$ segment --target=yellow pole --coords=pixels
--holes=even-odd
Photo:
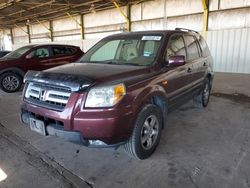
[[[130,20],[127,16],[122,10],[116,2],[115,0],[111,0],[114,5],[123,16],[126,20],[127,26],[127,31],[131,31],[130,26]]]
[[[84,37],[83,24],[79,22],[76,18],[71,15],[70,13],[66,12],[66,13],[69,17],[71,19],[77,23],[80,27],[81,31],[81,35],[83,39]],[[80,14],[81,18],[81,22],[83,22],[82,14],[81,16]]]
[[[38,23],[49,31],[50,31],[50,28],[48,27],[37,19],[36,20]]]
[[[14,24],[16,27],[20,29],[27,34],[28,34],[28,31],[26,31],[21,27],[16,24]]]
[[[205,39],[207,35],[208,25],[208,16],[209,12],[208,9],[208,5],[206,1],[207,0],[202,0],[203,8],[204,9],[203,16],[203,30],[202,34]]]

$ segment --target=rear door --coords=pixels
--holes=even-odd
[[[202,84],[203,84],[206,67],[207,66],[204,59],[201,55],[201,52],[200,47],[197,40],[195,36],[191,35],[184,35],[185,42],[187,47],[187,63],[191,65],[192,65],[193,68],[191,74],[192,74],[191,81],[192,79],[193,89],[194,90],[201,87],[199,86]]]
[[[166,72],[163,79],[167,80],[167,84],[165,85],[165,89],[168,95],[169,103],[170,108],[176,104],[182,103],[188,99],[189,97],[186,95],[191,88],[192,86],[192,80],[191,82],[192,76],[191,72],[193,68],[191,63],[187,63],[186,64],[178,67],[172,67],[167,64],[163,71],[167,71]],[[165,61],[168,62],[168,60],[171,56],[180,55],[187,56],[186,48],[182,34],[176,34],[172,36],[171,36],[168,43],[165,56]]]
[[[72,47],[62,46],[52,46],[51,49],[52,53],[53,61],[51,61],[51,66],[57,66],[67,64],[76,61],[76,59],[75,54],[77,50],[76,49]]]

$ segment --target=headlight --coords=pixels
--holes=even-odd
[[[119,102],[117,101],[120,101],[126,93],[124,84],[117,84],[119,85],[100,87],[93,88],[89,91],[85,105],[85,107],[109,107],[113,106]]]

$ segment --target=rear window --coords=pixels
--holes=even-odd
[[[202,36],[200,36],[198,40],[202,51],[202,56],[205,57],[210,56],[210,52],[206,42]]]
[[[52,51],[54,55],[55,56],[66,55],[70,55],[76,52],[76,49],[75,49],[71,47],[52,47]]]
[[[189,35],[186,35],[184,36],[187,48],[187,60],[194,60],[200,57],[198,48],[196,40],[193,36]]]

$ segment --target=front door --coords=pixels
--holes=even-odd
[[[165,81],[167,83],[166,84],[162,86],[164,87],[168,96],[169,104],[168,104],[170,109],[172,107],[176,104],[182,103],[187,100],[186,93],[191,89],[192,85],[192,77],[193,65],[188,63],[178,67],[174,67],[167,64],[169,57],[179,55],[187,56],[186,51],[186,49],[183,37],[181,34],[175,34],[170,37],[169,42],[167,46],[165,57],[166,65],[162,70],[163,72],[161,80]]]
[[[51,59],[51,55],[50,50],[48,47],[40,47],[36,49],[35,49],[27,56],[26,61],[26,66],[28,70],[34,70],[39,71],[44,70],[50,68]]]

